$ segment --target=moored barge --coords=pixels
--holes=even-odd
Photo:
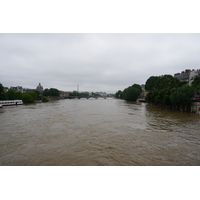
[[[0,105],[2,105],[0,107],[5,106],[19,105],[22,105],[23,104],[22,100],[8,100],[4,101],[0,101]]]

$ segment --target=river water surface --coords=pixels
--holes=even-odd
[[[41,103],[25,105],[5,107],[0,110],[0,165],[11,166],[94,166],[98,165],[115,166],[145,166],[166,166],[200,165],[200,116],[192,113],[188,113],[176,112],[156,107],[143,103],[138,104],[134,103],[129,103],[123,100],[111,99],[78,99],[76,100],[66,100],[54,101],[47,103]]]

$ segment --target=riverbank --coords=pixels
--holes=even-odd
[[[147,102],[148,104],[154,106],[168,109],[169,110],[179,112],[189,112],[200,115],[200,102],[192,102],[190,106],[176,107],[163,106],[154,104],[152,103]]]
[[[196,114],[200,115],[200,102],[193,102],[191,105],[191,112]]]

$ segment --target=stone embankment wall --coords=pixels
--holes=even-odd
[[[191,112],[195,113],[200,115],[200,102],[193,102],[191,106]]]

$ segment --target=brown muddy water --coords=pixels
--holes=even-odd
[[[137,104],[115,99],[78,99],[76,100],[66,100],[54,101],[47,103],[41,103],[26,105],[5,107],[0,110],[0,165],[7,166],[109,166],[171,166],[177,166],[200,165],[200,116],[192,113],[177,112],[155,107],[144,103]]]

